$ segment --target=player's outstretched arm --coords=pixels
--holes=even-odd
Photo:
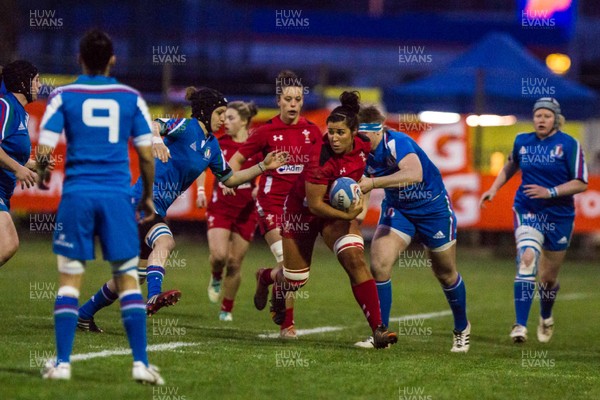
[[[234,173],[230,178],[223,182],[224,185],[228,187],[235,187],[252,180],[267,170],[272,170],[286,164],[288,159],[288,153],[281,151],[274,151],[269,153],[268,153],[264,160],[251,167]],[[239,153],[237,153],[231,158],[233,159]]]
[[[416,183],[422,182],[423,178],[423,172],[422,165],[416,153],[409,153],[398,162],[399,171],[389,175],[385,176],[362,179],[359,184],[362,192],[367,193],[376,188],[383,188],[400,187]]]
[[[480,199],[480,207],[484,209],[486,201],[492,201],[496,194],[499,189],[510,180],[519,169],[519,167],[510,156],[507,162],[496,178],[490,189],[483,193]]]
[[[325,218],[348,220],[354,220],[363,210],[364,196],[360,196],[351,206],[348,210],[344,211],[336,209],[324,201],[324,197],[327,191],[327,185],[315,184],[309,182],[305,182],[306,196],[308,207],[311,213],[318,217]]]
[[[228,162],[233,171],[235,172],[239,171],[242,165],[246,160],[246,159],[238,150],[230,159]]]
[[[138,210],[144,213],[144,217],[142,222],[153,218],[155,211],[153,200],[154,168],[154,159],[152,153],[152,147],[147,145],[143,146],[135,147],[138,154],[140,174],[141,175],[143,188],[142,197],[138,206]]]

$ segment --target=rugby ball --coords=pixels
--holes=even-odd
[[[344,211],[348,209],[352,203],[362,195],[359,185],[353,179],[346,177],[342,177],[335,180],[330,189],[329,194],[329,200],[332,207]]]

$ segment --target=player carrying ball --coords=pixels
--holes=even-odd
[[[192,103],[192,118],[158,120],[153,123],[153,154],[163,162],[156,163],[155,180],[153,195],[156,212],[149,221],[145,222],[139,226],[141,249],[139,268],[140,280],[144,280],[144,273],[147,273],[148,293],[146,312],[151,316],[163,307],[175,304],[182,294],[177,290],[162,291],[162,283],[165,273],[164,265],[175,245],[172,233],[164,220],[168,209],[178,197],[184,193],[194,181],[208,167],[219,181],[229,187],[234,187],[253,179],[267,170],[278,168],[285,163],[285,154],[276,152],[269,153],[265,160],[249,168],[234,173],[225,160],[213,131],[217,131],[223,124],[227,101],[220,92],[209,88],[196,89],[190,86],[187,91],[186,99]],[[80,308],[78,325],[79,329],[100,332],[103,331],[95,325],[93,318],[96,312],[110,304],[116,299],[114,281],[110,280],[89,300]],[[135,204],[139,201],[142,191],[141,180],[132,187],[132,196]]]
[[[340,97],[341,105],[335,108],[326,120],[328,132],[323,138],[323,143],[313,149],[309,164],[296,182],[285,203],[283,230],[283,246],[284,262],[283,271],[277,274],[276,292],[296,291],[306,283],[309,277],[312,255],[317,236],[321,234],[326,244],[335,254],[348,275],[354,296],[365,316],[373,333],[373,343],[375,348],[384,348],[397,341],[397,335],[393,332],[389,332],[382,323],[375,280],[366,264],[364,256],[364,243],[357,218],[363,212],[363,198],[358,198],[347,211],[338,210],[330,205],[328,195],[329,190],[334,181],[341,177],[349,177],[358,181],[363,174],[371,145],[367,137],[358,133],[358,124],[359,98],[357,92],[344,92]],[[279,313],[285,312],[284,296],[277,295],[274,299],[274,312]]]

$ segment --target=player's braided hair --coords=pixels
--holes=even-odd
[[[214,89],[203,87],[197,89],[194,87],[188,87],[186,90],[186,100],[191,101],[192,113],[192,117],[197,119],[204,124],[207,131],[212,132],[211,117],[215,109],[222,106],[227,106],[227,99],[218,91]]]
[[[10,92],[23,94],[26,98],[28,103],[33,101],[31,90],[32,81],[38,73],[38,69],[30,62],[23,60],[16,60],[5,66],[0,74],[0,78],[4,83],[5,88]]]
[[[344,91],[339,98],[341,105],[335,108],[328,117],[326,121],[327,123],[332,122],[338,122],[345,121],[346,124],[351,131],[356,131],[358,128],[358,113],[360,109],[360,95],[358,91],[348,92],[349,91]]]

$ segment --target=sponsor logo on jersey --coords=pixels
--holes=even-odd
[[[283,135],[281,134],[279,135],[273,135],[273,141],[283,141]]]
[[[343,166],[340,170],[339,174],[342,175],[344,175],[346,172],[345,166],[344,168]]]
[[[301,165],[286,165],[279,167],[276,171],[280,174],[299,174],[303,171],[304,165],[299,164]]]
[[[19,126],[18,130],[26,130],[27,128],[23,122],[24,121],[21,121]]]
[[[556,243],[560,244],[564,244],[568,243],[568,238],[567,240],[566,236],[564,236]]]
[[[395,212],[394,208],[390,207],[386,210],[386,216],[392,218],[394,217]]]
[[[434,236],[433,234],[433,238],[436,239],[442,239],[446,237],[441,231],[438,231]]]
[[[190,149],[191,147],[194,151],[198,151],[197,150],[196,142],[194,142],[190,145]]]
[[[553,149],[550,154],[552,156],[556,158],[562,158],[564,153],[563,152],[562,144],[557,144]]]

